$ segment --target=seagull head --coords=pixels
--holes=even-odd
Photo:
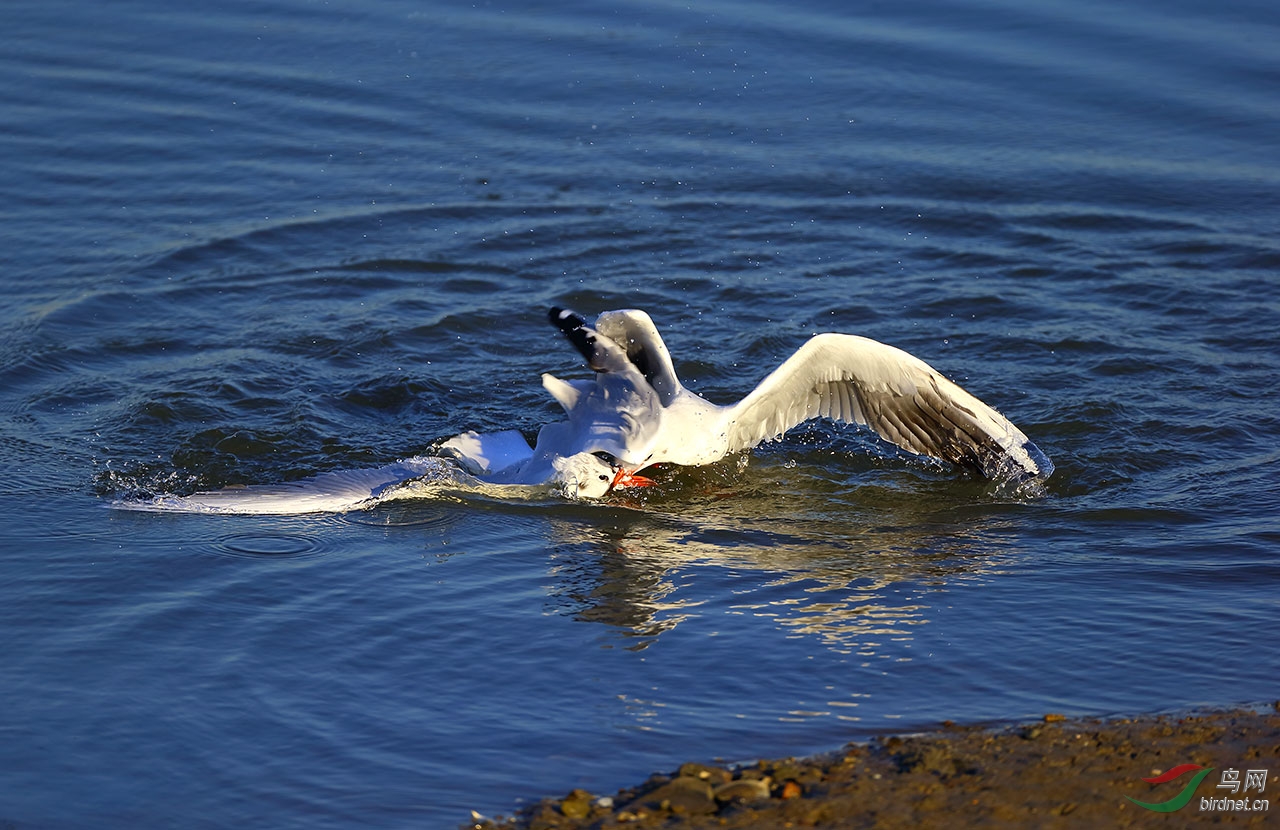
[[[629,467],[621,463],[617,458],[606,452],[596,451],[593,455],[611,466],[615,473],[610,489],[619,489],[652,486],[655,482],[651,479],[644,476],[637,475],[636,471],[641,468],[637,466]]]
[[[585,452],[567,456],[553,458],[552,463],[554,473],[552,481],[558,485],[566,496],[573,499],[601,499],[614,489],[648,486],[653,483],[650,479],[635,474],[624,467],[617,465],[608,453],[593,453]]]

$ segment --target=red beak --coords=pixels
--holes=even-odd
[[[630,487],[643,487],[653,485],[655,482],[651,479],[630,473],[624,469],[619,469],[614,478],[611,489],[618,489]]]

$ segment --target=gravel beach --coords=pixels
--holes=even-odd
[[[946,724],[929,734],[879,737],[824,756],[765,761],[731,768],[690,762],[669,773],[652,775],[645,783],[607,795],[575,791],[525,807],[511,817],[475,818],[466,828],[536,830],[571,828],[743,828],[1052,827],[1179,826],[1209,823],[1256,826],[1277,822],[1280,767],[1280,701],[1268,708],[1099,720],[1075,720],[1048,713],[1039,721],[994,729]]]

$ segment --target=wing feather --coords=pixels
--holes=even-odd
[[[416,457],[379,468],[326,472],[307,479],[286,483],[232,487],[221,490],[200,492],[189,496],[160,496],[148,501],[118,502],[115,507],[134,511],[213,513],[257,515],[291,515],[324,512],[343,512],[368,507],[395,485],[424,475],[434,475],[444,480],[449,474],[449,463],[437,458]]]
[[[742,450],[777,437],[804,421],[818,417],[867,426],[886,440],[909,452],[937,458],[974,469],[992,480],[1049,475],[1054,467],[1045,455],[1010,421],[919,359],[903,351],[871,339],[851,335],[823,334],[813,337],[737,405],[728,409],[728,451]]]
[[[596,320],[596,330],[602,335],[609,338],[624,348],[628,358],[658,394],[663,406],[669,406],[683,390],[674,368],[668,349],[648,314],[642,310],[625,309],[601,313]]]

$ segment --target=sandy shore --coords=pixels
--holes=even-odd
[[[939,731],[922,735],[882,737],[815,758],[762,761],[747,767],[725,768],[692,763],[610,796],[577,791],[531,805],[510,818],[477,819],[464,827],[545,830],[568,828],[767,828],[1070,827],[1181,826],[1214,822],[1246,826],[1280,825],[1280,701],[1266,711],[1239,710],[1108,720],[1071,720],[1047,714],[1042,721],[997,729],[945,725]],[[1238,771],[1239,791],[1220,784],[1231,779],[1230,770]],[[1202,769],[1176,769],[1189,763],[1212,769],[1195,782]],[[1165,808],[1159,813],[1130,799]],[[1259,785],[1258,770],[1266,770],[1262,790]],[[1172,776],[1153,785],[1144,779]]]

